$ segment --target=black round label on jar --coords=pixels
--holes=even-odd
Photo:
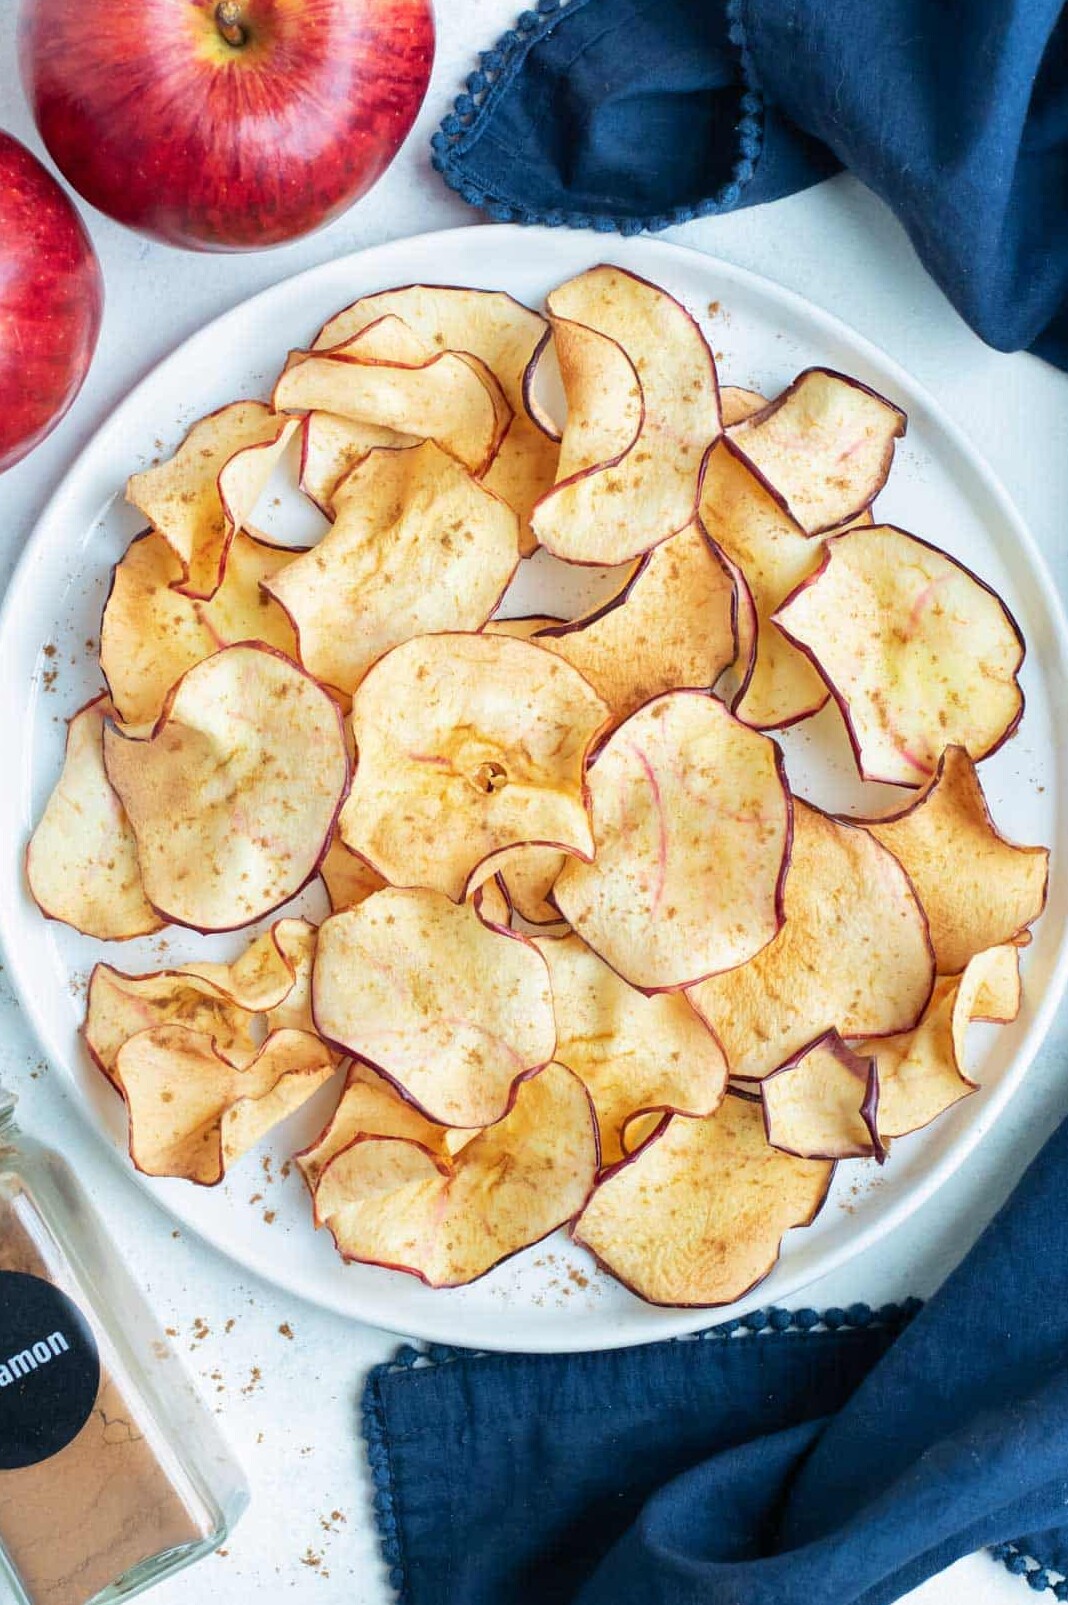
[[[97,1345],[86,1318],[70,1298],[46,1280],[20,1272],[0,1271],[0,1471],[29,1467],[51,1458],[74,1440],[88,1421],[96,1402],[100,1385],[100,1361]]]

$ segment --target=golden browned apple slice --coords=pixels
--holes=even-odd
[[[348,848],[335,833],[332,838],[326,854],[320,866],[320,874],[325,885],[332,912],[337,913],[357,905],[375,892],[383,889],[388,882]]]
[[[880,1163],[887,1157],[878,1130],[879,1079],[875,1055],[863,1057],[850,1049],[833,1029],[820,1037],[760,1083],[767,1139],[772,1146],[804,1159],[836,1159],[875,1157]]]
[[[333,496],[338,485],[354,467],[373,450],[380,447],[394,448],[418,444],[418,439],[383,426],[362,423],[325,412],[311,411],[306,416],[303,423],[300,480],[301,489],[317,504],[327,517],[333,518]]]
[[[505,849],[488,861],[487,867],[498,866],[495,875],[509,909],[531,925],[541,926],[561,923],[561,913],[550,900],[551,891],[568,857],[554,848],[525,845]]]
[[[548,615],[527,615],[527,616],[507,618],[494,618],[485,625],[485,633],[502,635],[530,642],[544,627],[565,623],[562,619]]]
[[[759,392],[741,387],[720,385],[720,400],[722,427],[726,430],[750,417],[767,406],[767,398]]]

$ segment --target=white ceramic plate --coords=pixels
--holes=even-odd
[[[1026,1006],[1012,1027],[972,1029],[973,1069],[983,1088],[928,1130],[898,1143],[885,1170],[857,1162],[840,1165],[831,1198],[812,1229],[789,1234],[777,1269],[731,1313],[791,1299],[804,1285],[865,1250],[925,1201],[968,1156],[1011,1097],[1044,1035],[1068,978],[1067,746],[1058,729],[1066,705],[1068,634],[1050,576],[1025,528],[993,476],[933,400],[898,366],[837,320],[770,282],[697,253],[664,243],[502,227],[476,227],[404,240],[314,269],[244,302],[190,339],[139,384],[83,452],[45,511],[10,586],[0,621],[0,716],[7,781],[0,794],[0,927],[10,972],[44,1049],[74,1085],[91,1122],[118,1155],[124,1148],[124,1122],[118,1101],[93,1071],[78,1037],[87,972],[100,956],[130,971],[237,952],[244,936],[205,939],[184,931],[106,948],[41,919],[22,883],[22,848],[60,767],[64,720],[101,686],[94,650],[110,568],[139,524],[121,496],[128,474],[175,445],[192,419],[239,395],[265,395],[288,347],[306,343],[328,315],[363,293],[418,280],[504,289],[535,307],[554,283],[607,258],[657,281],[683,300],[707,329],[724,380],[774,394],[805,364],[825,363],[855,375],[908,409],[910,424],[878,513],[945,547],[993,585],[1011,606],[1027,638],[1026,713],[1019,733],[982,770],[998,823],[1018,841],[1056,843],[1049,907],[1025,956]],[[326,1233],[314,1234],[302,1183],[282,1162],[317,1127],[330,1103],[327,1091],[217,1190],[200,1190],[179,1182],[143,1181],[177,1220],[285,1289],[382,1327],[436,1340],[496,1349],[583,1350],[643,1342],[708,1326],[718,1312],[647,1307],[604,1275],[561,1233],[465,1289],[437,1293],[405,1275],[340,1263]],[[870,812],[898,793],[859,785],[834,707],[782,738],[792,782],[824,805]],[[508,613],[578,611],[605,592],[597,575],[548,563],[541,554],[505,609]],[[308,540],[322,524],[280,485],[269,489],[257,520],[278,539]],[[327,906],[318,887],[294,906],[319,919]]]

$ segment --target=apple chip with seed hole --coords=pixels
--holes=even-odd
[[[900,861],[913,882],[928,919],[939,973],[960,973],[974,955],[1015,939],[1042,913],[1046,898],[1049,858],[1047,848],[1018,846],[1002,836],[993,821],[974,764],[964,749],[956,745],[944,751],[933,779],[918,799],[898,815],[862,822]]]
[[[645,995],[628,985],[574,934],[561,938],[542,938],[536,944],[549,966],[557,1023],[556,1059],[574,1071],[588,1088],[598,1118],[602,1163],[610,1166],[623,1156],[622,1136],[625,1125],[639,1112],[672,1110],[692,1115],[711,1114],[718,1106],[726,1089],[727,1063],[717,1041],[682,994]]]
[[[926,920],[912,884],[896,859],[864,829],[837,821],[795,797],[790,865],[785,884],[785,919],[774,940],[745,965],[696,985],[688,995],[725,1048],[732,1077],[762,1079],[823,1032],[835,1027],[841,1036],[882,1035],[911,1029],[919,1019],[932,991],[934,964]]]
[[[879,1081],[875,1056],[862,1057],[843,1042],[835,1030],[824,1034],[791,1060],[765,1078],[760,1085],[767,1139],[772,1146],[801,1158],[816,1159],[876,1158],[881,1164],[887,1153],[880,1139],[877,1120]]]
[[[325,851],[349,774],[340,712],[325,691],[291,661],[266,646],[248,644],[229,647],[190,669],[173,689],[157,723],[147,737],[132,737],[109,723],[104,732],[106,773],[126,810],[136,838],[146,896],[161,915],[199,930],[228,930],[250,923],[292,897],[315,872]]]
[[[504,1259],[539,1240],[575,1217],[588,1197],[596,1175],[598,1159],[596,1129],[589,1098],[580,1080],[562,1065],[552,1064],[519,1085],[513,1107],[503,1118],[450,1153],[447,1131],[432,1126],[421,1136],[396,1134],[394,1117],[364,1105],[358,1112],[347,1111],[343,1119],[358,1134],[324,1163],[312,1156],[309,1179],[314,1187],[316,1219],[328,1227],[343,1258],[408,1271],[434,1287],[456,1286],[473,1281]]]
[[[264,582],[267,590],[285,610],[296,629],[301,662],[319,681],[352,692],[373,663],[392,647],[414,636],[449,630],[476,630],[491,617],[519,562],[517,516],[436,445],[429,440],[412,448],[374,451],[355,468],[338,499],[337,518],[323,540]]]
[[[325,885],[332,912],[337,913],[356,906],[374,893],[383,889],[387,884],[383,877],[350,849],[335,835],[320,866],[320,874]]]
[[[960,744],[976,761],[992,753],[1018,725],[1024,703],[1017,677],[1025,653],[1022,635],[1002,602],[988,586],[940,550],[890,525],[856,528],[828,542],[822,565],[774,615],[781,629],[813,659],[841,707],[862,777],[916,788],[929,780],[945,747]]]
[[[561,923],[561,913],[549,899],[554,885],[567,860],[567,856],[554,848],[528,845],[505,849],[486,862],[486,867],[492,870],[497,865],[496,876],[509,909],[531,925],[551,925]]]
[[[620,268],[602,264],[552,291],[547,300],[568,407],[556,486],[534,508],[533,529],[540,542],[559,557],[575,562],[608,565],[626,562],[686,527],[695,514],[702,456],[721,429],[715,363],[701,330],[686,309],[665,291]]]
[[[485,924],[471,905],[458,905],[437,892],[387,889],[324,922],[320,930],[313,986],[314,1016],[323,1037],[374,1065],[435,1122],[468,1127],[485,1126],[501,1118],[512,1102],[516,1080],[552,1060],[556,1038],[551,987],[546,963],[528,938]]]
[[[761,1281],[775,1265],[785,1231],[812,1223],[826,1198],[834,1169],[833,1162],[800,1159],[768,1145],[760,1103],[728,1095],[714,1114],[699,1119],[676,1115],[600,1183],[574,1228],[574,1236],[624,1285],[651,1304],[706,1307],[734,1302]]]
[[[731,439],[782,497],[794,519],[811,534],[822,533],[857,516],[871,503],[888,479],[896,440],[906,433],[906,414],[857,380],[828,369],[814,368],[803,371],[777,399],[731,427]]]
[[[102,746],[104,724],[114,711],[110,698],[101,694],[70,718],[63,769],[27,848],[26,874],[32,896],[44,915],[101,940],[124,940],[158,931],[165,922],[145,897],[135,832],[105,771]]]
[[[291,657],[297,656],[294,630],[284,610],[266,593],[261,583],[294,560],[295,551],[244,533],[236,534],[228,552],[219,587],[210,600],[193,598],[176,589],[183,568],[160,533],[149,530],[135,538],[114,570],[101,628],[100,663],[119,717],[127,724],[149,723],[158,717],[170,688],[188,669],[225,646],[256,639]]]
[[[702,485],[700,515],[710,537],[742,575],[747,593],[740,606],[748,615],[739,634],[742,648],[748,647],[744,677],[731,707],[738,717],[758,728],[779,728],[818,712],[830,697],[827,687],[803,652],[783,635],[771,616],[801,582],[820,566],[821,550],[792,519],[770,487],[750,467],[728,439],[714,446],[707,460]]]
[[[594,847],[584,793],[584,758],[607,719],[607,708],[581,675],[566,663],[532,645],[503,636],[444,634],[416,638],[385,655],[368,673],[355,692],[351,718],[360,760],[340,822],[341,839],[395,885],[436,888],[459,902],[491,871],[479,874],[482,862],[505,846],[538,842],[590,858]]]
[[[554,887],[553,897],[562,914],[592,948],[634,987],[668,991],[745,962],[773,939],[781,924],[782,884],[789,858],[791,805],[775,743],[737,721],[717,699],[697,692],[674,692],[648,703],[614,731],[590,768],[589,781],[596,855],[592,863],[569,860]]]
[[[722,426],[725,431],[768,406],[767,398],[757,391],[735,386],[720,386],[720,401]]]
[[[244,528],[297,427],[260,401],[237,401],[200,420],[189,431],[173,458],[129,478],[125,498],[140,510],[168,544],[182,567],[174,587],[193,597],[211,598],[220,584],[230,544],[235,534]]]

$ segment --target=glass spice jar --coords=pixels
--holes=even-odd
[[[0,1599],[22,1605],[100,1605],[126,1599],[220,1546],[247,1504],[247,1486],[205,1407],[197,1397],[63,1159],[21,1133],[13,1120],[14,1099],[0,1090]]]

